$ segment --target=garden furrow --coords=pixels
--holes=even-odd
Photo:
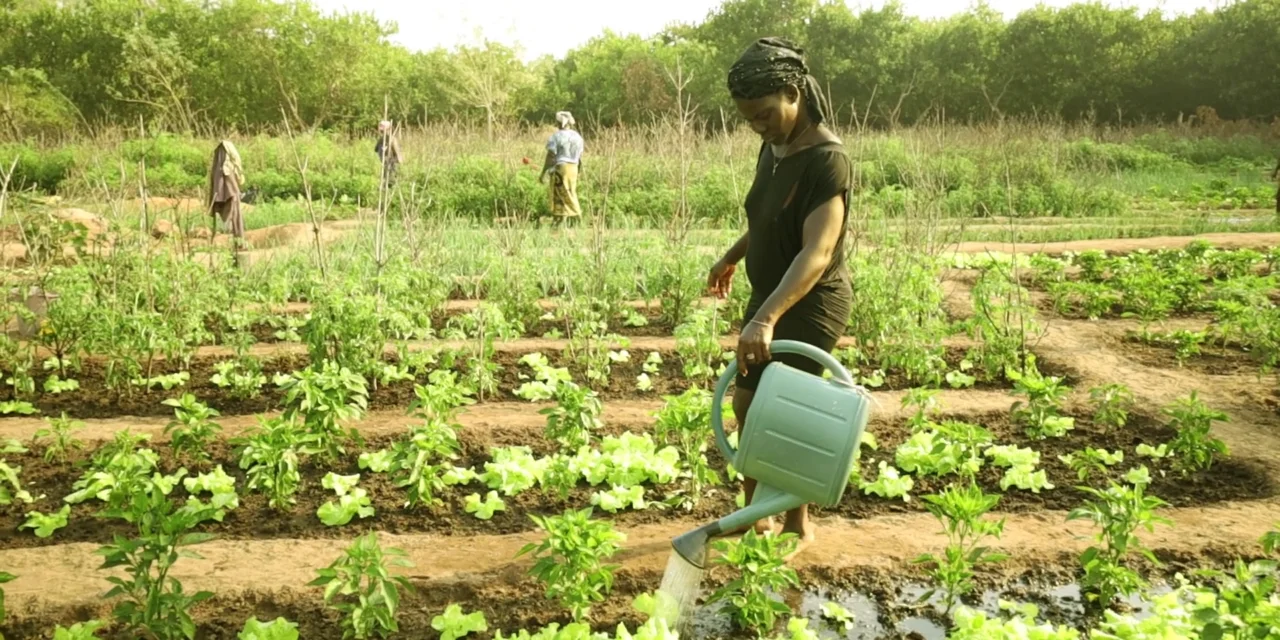
[[[492,347],[494,352],[520,355],[536,352],[561,352],[570,348],[570,341],[566,339],[536,338],[518,338],[510,340],[495,340]],[[608,340],[607,347],[615,349],[625,348],[634,354],[654,351],[665,354],[676,353],[677,338],[669,336],[625,336],[618,340]],[[307,356],[308,350],[304,343],[287,342],[283,343],[254,343],[245,354],[262,359],[285,357]],[[403,343],[409,351],[446,350],[461,350],[477,346],[476,340],[422,340]],[[194,348],[192,360],[230,358],[236,355],[232,347],[220,345],[208,345]],[[943,346],[954,348],[967,348],[973,344],[973,340],[964,335],[956,335],[943,340]],[[733,350],[737,344],[737,335],[729,335],[720,337],[719,343],[727,350]],[[838,341],[837,348],[857,346],[856,337],[844,336]],[[396,355],[397,344],[389,341],[384,349],[384,355]],[[41,346],[37,351],[38,357],[47,358],[53,355]],[[91,354],[83,357],[84,361],[95,361],[103,357]],[[154,360],[158,363],[166,360],[163,355],[157,355]]]
[[[524,402],[494,401],[467,406],[458,414],[457,421],[463,433],[479,438],[488,433],[542,429],[547,418],[537,412],[556,404],[545,402]],[[989,414],[1007,412],[1014,399],[1008,392],[983,390],[941,390],[937,397],[940,404],[938,415],[944,417],[971,418]],[[150,435],[154,443],[168,441],[163,431],[172,418],[160,416],[124,416],[115,418],[91,418],[80,420],[85,427],[74,432],[76,437],[89,442],[111,440],[117,432],[127,429],[134,433]],[[628,426],[649,425],[665,402],[656,398],[651,400],[618,400],[604,403],[601,418],[605,424]],[[368,436],[401,434],[409,426],[420,421],[399,410],[370,410],[361,420],[348,425]],[[871,391],[874,406],[870,419],[870,424],[890,424],[909,415],[900,404],[905,391]],[[45,418],[37,416],[0,418],[0,438],[13,438],[26,442],[48,425]],[[223,415],[214,419],[227,437],[243,434],[257,426],[260,418],[280,416],[279,410],[257,414]]]
[[[1081,252],[1091,250],[1101,250],[1111,254],[1131,252],[1141,250],[1180,249],[1195,241],[1206,242],[1215,247],[1223,249],[1269,249],[1280,243],[1280,233],[1246,232],[1242,233],[1211,233],[1192,236],[1167,236],[1142,238],[1047,242],[1010,243],[1006,242],[960,242],[950,251],[967,254],[982,253],[1029,254],[1042,253],[1054,256],[1069,252]]]
[[[291,301],[289,302],[245,305],[247,309],[291,315],[300,315],[309,312],[313,303],[301,301]],[[495,301],[484,298],[447,299],[443,304],[443,310],[447,313],[465,313],[477,308],[483,303],[491,303]],[[621,302],[623,306],[637,310],[652,309],[657,310],[661,308],[660,300],[625,300]],[[554,297],[538,299],[535,304],[548,311],[554,310],[563,305],[564,298]],[[692,302],[695,308],[713,304],[717,299],[710,297],[703,297]]]
[[[214,541],[195,547],[203,559],[182,559],[171,574],[182,581],[186,591],[209,590],[224,596],[239,590],[300,589],[349,545],[349,540],[262,540]],[[921,513],[877,517],[864,520],[818,519],[818,539],[791,562],[797,569],[828,568],[847,570],[862,566],[886,568],[902,565],[925,552],[936,552],[945,546],[945,536],[931,515]],[[1280,504],[1269,501],[1219,504],[1211,507],[1162,510],[1175,524],[1137,534],[1155,553],[1184,559],[1258,554],[1258,540],[1280,516]],[[35,548],[0,550],[0,566],[19,577],[4,586],[11,612],[20,612],[27,607],[96,603],[107,586],[94,543]],[[541,532],[531,531],[517,534],[465,537],[379,534],[382,545],[402,548],[416,565],[405,574],[419,581],[444,578],[492,580],[497,576],[516,581],[530,563],[514,556],[523,545],[541,540]],[[1009,566],[1036,567],[1089,547],[1095,529],[1083,522],[1066,522],[1066,512],[1046,511],[1035,514],[1006,514],[1004,534],[993,546],[1010,554]],[[694,520],[676,519],[620,529],[628,538],[615,560],[626,570],[660,573],[669,558],[671,538],[702,523]]]

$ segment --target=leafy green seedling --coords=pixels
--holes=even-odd
[[[0,459],[0,505],[10,505],[16,500],[29,504],[35,501],[29,492],[22,489],[19,477],[22,467],[17,465],[12,467],[5,461]]]
[[[454,466],[448,469],[442,474],[441,479],[446,486],[464,485],[469,483],[477,477],[474,469]]]
[[[505,511],[505,504],[496,491],[490,490],[482,502],[479,493],[472,493],[466,497],[464,508],[467,513],[471,513],[481,520],[490,520],[496,511]]]
[[[382,548],[376,531],[357,538],[329,567],[318,570],[319,576],[307,586],[324,586],[324,602],[347,616],[343,618],[344,637],[365,640],[375,635],[382,637],[399,630],[397,620],[400,598],[400,588],[412,591],[412,586],[404,576],[391,576],[391,567],[413,567],[402,550],[395,548]]]
[[[639,594],[633,601],[633,608],[652,619],[661,619],[673,628],[678,621],[680,612],[678,603],[672,595],[660,590],[652,592]]]
[[[1271,530],[1265,533],[1260,539],[1260,543],[1265,553],[1269,555],[1275,553],[1277,549],[1280,549],[1280,523],[1276,523]]]
[[[181,468],[178,473],[168,478],[154,478],[135,488],[119,504],[114,504],[103,513],[105,517],[120,519],[137,526],[138,534],[133,540],[116,534],[113,543],[98,548],[96,553],[105,557],[100,569],[124,568],[106,578],[114,586],[104,597],[116,600],[113,616],[129,630],[132,637],[153,636],[162,640],[195,639],[196,626],[190,612],[197,604],[213,597],[211,592],[203,591],[188,595],[172,572],[174,564],[181,558],[201,559],[190,547],[213,539],[213,535],[191,530],[214,516],[214,509],[189,506],[178,507],[167,497],[186,470]]]
[[[821,609],[822,617],[839,625],[843,626],[845,630],[851,630],[854,626],[855,616],[839,603],[827,601],[821,605]]]
[[[1228,417],[1225,413],[1211,408],[1198,398],[1197,393],[1193,391],[1189,396],[1179,398],[1170,406],[1165,409],[1165,413],[1171,417],[1171,425],[1177,432],[1177,436],[1169,443],[1169,452],[1174,458],[1174,464],[1183,474],[1207,470],[1211,467],[1218,456],[1228,455],[1228,449],[1225,443],[1211,435],[1212,424],[1216,421],[1227,421]]]
[[[26,521],[19,528],[27,528],[34,529],[36,536],[40,538],[48,538],[58,529],[67,526],[70,512],[72,505],[65,505],[58,511],[47,515],[37,511],[28,512]]]
[[[819,636],[812,630],[808,628],[809,619],[799,617],[794,617],[789,620],[786,626],[787,634],[788,632],[787,640],[819,640]]]
[[[11,414],[24,415],[31,415],[39,412],[30,402],[24,401],[4,401],[0,403],[0,415],[7,415]]]
[[[791,612],[787,604],[774,598],[773,594],[789,587],[799,587],[796,571],[786,564],[785,559],[797,546],[797,535],[790,533],[757,535],[753,529],[749,529],[740,540],[718,540],[712,544],[720,554],[713,563],[729,567],[738,576],[708,597],[708,603],[726,602],[734,620],[745,628],[760,632],[771,630],[781,616]]]
[[[339,498],[338,502],[329,501],[318,508],[317,515],[326,526],[341,526],[350,522],[352,518],[358,516],[363,519],[375,515],[375,510],[365,490],[356,486],[360,474],[341,476],[329,471],[321,482],[326,489],[332,489]]]
[[[910,501],[909,493],[914,486],[914,479],[910,476],[902,476],[897,468],[890,465],[884,461],[878,462],[879,474],[875,481],[861,483],[860,488],[868,495],[874,494],[886,498],[901,498],[905,503]]]
[[[434,617],[431,624],[433,629],[441,632],[441,640],[455,640],[466,636],[473,632],[487,631],[488,627],[484,613],[480,611],[476,611],[469,614],[463,614],[459,604],[449,604],[443,614]]]
[[[517,554],[517,558],[530,553],[537,561],[529,571],[546,585],[547,596],[558,600],[571,614],[576,622],[588,617],[592,603],[603,601],[612,588],[615,566],[604,562],[616,553],[625,535],[614,530],[612,523],[602,520],[591,520],[591,508],[581,510],[566,510],[562,515],[541,517],[536,515],[529,516],[547,535],[541,543],[525,545]]]
[[[1124,427],[1127,422],[1134,401],[1132,393],[1126,385],[1116,383],[1090,388],[1090,396],[1094,406],[1094,421],[1097,425],[1119,428]]]
[[[238,508],[239,504],[238,496],[235,486],[235,479],[224,471],[220,464],[212,472],[203,474],[196,477],[183,479],[183,485],[190,495],[188,499],[188,505],[195,507],[207,506],[198,496],[203,493],[210,493],[212,497],[207,505],[215,509],[215,520],[221,522],[226,512]]]
[[[1059,456],[1059,460],[1077,472],[1078,480],[1084,482],[1092,472],[1105,473],[1108,468],[1123,461],[1124,457],[1122,449],[1112,452],[1108,452],[1102,449],[1095,449],[1090,447],[1079,451]]]
[[[171,437],[171,443],[175,453],[180,456],[186,454],[197,460],[209,460],[206,447],[222,428],[212,419],[220,415],[218,411],[205,405],[189,393],[184,393],[179,399],[170,398],[163,401],[164,405],[174,407],[175,418],[165,428],[165,433]]]
[[[299,634],[296,624],[280,616],[272,621],[263,623],[255,617],[246,621],[244,628],[237,636],[238,640],[299,640]]]
[[[4,590],[0,588],[0,623],[3,623],[6,616]],[[18,578],[17,576],[8,572],[0,571],[0,584],[8,583]]]
[[[974,484],[961,487],[951,486],[939,494],[925,496],[926,507],[943,526],[949,542],[942,556],[923,554],[913,562],[932,564],[930,572],[945,593],[946,612],[950,611],[960,596],[967,594],[973,589],[974,568],[979,564],[1000,562],[1006,558],[1005,554],[991,551],[984,543],[987,538],[998,539],[1003,531],[1004,519],[988,520],[982,518],[999,502],[999,495],[987,494]],[[921,600],[926,600],[934,595],[934,589],[923,594]]]
[[[84,427],[83,422],[70,419],[64,411],[59,418],[46,418],[50,426],[41,429],[36,432],[34,438],[37,441],[49,440],[45,445],[44,458],[45,462],[65,461],[70,451],[83,449],[84,444],[71,433]]]
[[[1136,571],[1123,563],[1131,551],[1135,551],[1157,566],[1161,564],[1154,554],[1141,545],[1136,533],[1140,527],[1152,532],[1157,524],[1173,524],[1170,520],[1157,514],[1155,510],[1168,505],[1163,500],[1145,494],[1145,483],[1139,482],[1131,485],[1110,484],[1105,490],[1082,486],[1076,487],[1093,498],[1068,514],[1067,520],[1089,520],[1101,528],[1095,539],[1100,545],[1091,546],[1079,557],[1085,572],[1081,584],[1089,601],[1103,608],[1109,606],[1117,595],[1130,595],[1145,587],[1146,582]]]
[[[375,473],[383,473],[391,470],[394,458],[390,450],[384,449],[374,452],[365,452],[360,455],[358,459],[358,465],[360,469],[369,470]]]
[[[644,510],[648,505],[644,498],[645,488],[640,485],[633,485],[629,487],[614,487],[607,491],[599,491],[594,493],[591,498],[591,504],[598,506],[603,510],[609,513],[615,513],[628,507],[635,510]]]
[[[101,621],[94,620],[74,624],[68,628],[59,625],[55,628],[53,640],[97,640],[96,631],[104,625]]]

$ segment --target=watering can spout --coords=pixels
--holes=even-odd
[[[723,533],[719,521],[714,521],[680,535],[673,539],[672,544],[675,551],[689,564],[700,569],[706,569],[707,549],[710,539]]]
[[[752,526],[761,519],[796,508],[807,503],[808,499],[781,491],[768,485],[757,484],[751,504],[722,518],[682,534],[673,540],[673,547],[685,561],[701,569],[705,569],[707,546],[712,538],[725,533],[737,531]]]

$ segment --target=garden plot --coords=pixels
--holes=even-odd
[[[6,637],[41,637],[79,620],[104,620],[103,637],[133,637],[190,615],[202,638],[237,638],[250,618],[292,620],[304,638],[340,638],[352,617],[310,583],[338,557],[391,564],[378,550],[401,549],[413,566],[402,569],[394,637],[439,637],[450,624],[481,638],[573,622],[572,610],[599,633],[658,634],[660,614],[644,604],[661,580],[673,536],[735,508],[739,488],[708,439],[706,387],[734,341],[730,328],[710,328],[696,309],[671,326],[670,335],[609,336],[619,315],[609,310],[604,331],[582,337],[519,333],[372,341],[355,352],[305,341],[190,346],[188,359],[163,357],[143,385],[109,384],[107,368],[120,354],[78,353],[75,390],[43,391],[59,364],[31,375],[40,392],[9,399],[0,437],[13,439],[4,458],[18,485],[6,484],[0,568],[17,577],[6,584]],[[1222,566],[1233,558],[1263,556],[1259,540],[1280,517],[1275,497],[1280,418],[1265,403],[1275,385],[1248,372],[1214,375],[1137,358],[1122,345],[1126,320],[1077,320],[1036,309],[1031,290],[986,276],[948,280],[948,301],[935,265],[930,293],[917,303],[935,309],[922,322],[912,306],[865,307],[839,352],[878,401],[857,471],[841,504],[815,510],[818,540],[793,559],[799,585],[784,600],[791,613],[777,615],[778,634],[793,614],[811,629],[848,637],[897,637],[916,624],[942,624],[939,611],[912,608],[909,596],[935,586],[969,606],[991,608],[999,595],[1043,603],[1050,620],[1081,629],[1100,625],[1096,607],[1068,607],[1053,585],[1122,597],[1134,584],[1099,575],[1167,579],[1172,570]],[[132,576],[127,566],[101,572],[99,550],[139,536],[139,517],[168,510],[192,516],[180,530],[214,537],[189,548],[203,558],[182,558],[172,566],[185,598],[204,590],[212,597],[145,618],[127,618],[103,599],[107,575]],[[617,564],[609,581],[582,570],[549,600],[545,581],[527,574],[534,561],[517,553],[548,538],[547,529],[616,540],[617,553],[573,555],[580,568]],[[1164,517],[1150,532],[1138,526],[1128,554],[1093,538],[1100,530],[1087,509],[1128,504],[1136,517]],[[760,610],[706,602],[695,615],[695,628],[708,636],[752,637],[735,622],[768,620]],[[1001,530],[948,539],[928,497],[972,505],[968,522],[1004,522]],[[978,542],[1009,557],[976,564],[973,584],[946,564],[913,559]],[[745,574],[744,590],[787,576],[720,564],[707,576],[707,595]],[[213,382],[220,362],[260,366],[262,385],[223,386]],[[771,560],[786,551],[786,539],[765,543],[746,538],[737,549]],[[843,602],[862,617],[843,627],[828,602]],[[493,320],[481,304],[446,317]],[[917,318],[911,340],[893,340],[908,315]],[[904,290],[886,279],[865,296]],[[1092,544],[1102,550],[1086,568],[1079,557]],[[589,520],[575,521],[568,509],[593,508]],[[96,516],[113,505],[134,519]],[[1164,563],[1159,567],[1137,553],[1143,547]],[[597,579],[602,599],[584,595]],[[928,288],[913,275],[905,287]]]

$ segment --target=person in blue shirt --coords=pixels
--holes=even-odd
[[[378,138],[375,148],[375,152],[383,164],[383,175],[388,185],[393,184],[402,158],[400,146],[394,135],[393,127],[391,121],[383,120],[378,125]]]
[[[549,175],[551,178],[549,188],[551,214],[564,220],[582,215],[577,195],[577,178],[584,146],[582,136],[573,129],[575,122],[572,114],[562,110],[555,115],[558,129],[547,141],[547,152],[539,182],[543,182]]]

